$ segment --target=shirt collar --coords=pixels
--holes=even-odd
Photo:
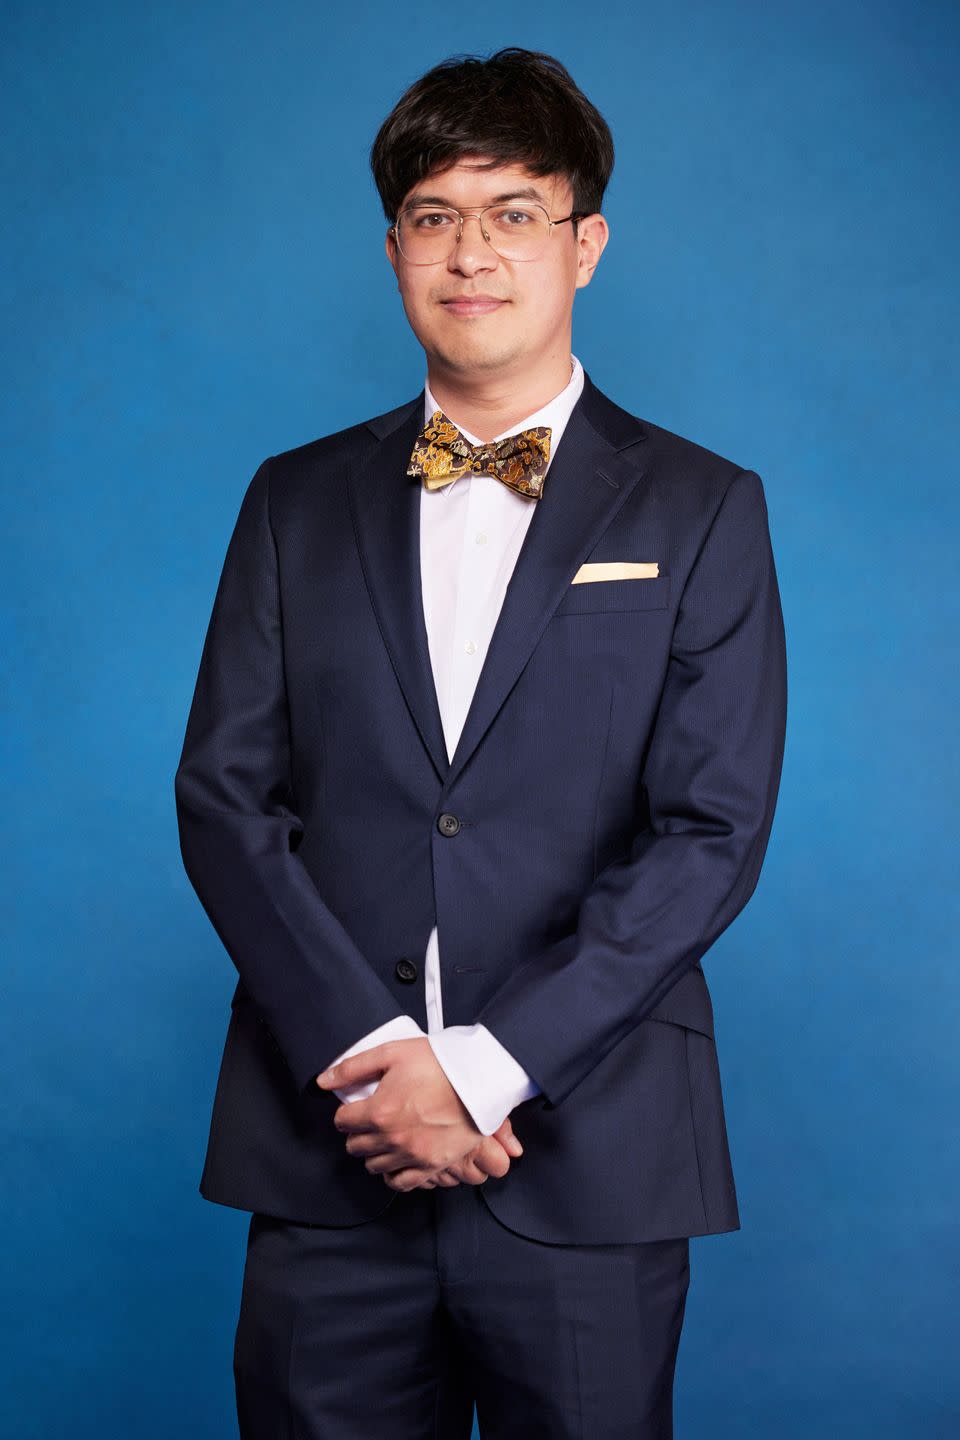
[[[535,426],[548,426],[551,430],[550,456],[551,460],[574,407],[579,399],[584,385],[584,372],[581,364],[576,356],[571,355],[572,372],[568,385],[543,406],[493,439],[497,440]],[[424,424],[428,421],[436,410],[442,408],[436,403],[427,380],[424,387]],[[461,432],[471,444],[482,444],[480,440],[464,428],[458,425]],[[458,423],[454,416],[447,416],[454,424]],[[434,493],[444,493],[448,486]]]

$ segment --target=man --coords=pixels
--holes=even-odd
[[[247,488],[219,582],[175,785],[185,868],[239,973],[215,1101],[201,1194],[252,1212],[234,1358],[243,1440],[468,1437],[474,1409],[483,1437],[670,1437],[674,1370],[689,1276],[689,1237],[738,1229],[709,993],[699,960],[753,893],[768,840],[780,776],[786,701],[783,625],[759,476],[634,415],[601,393],[570,349],[574,294],[591,281],[609,234],[600,206],[614,160],[609,128],[560,63],[516,48],[437,66],[408,89],[379,131],[370,160],[389,225],[385,243],[408,320],[427,357],[425,391],[390,412],[264,462]],[[356,214],[332,205],[329,243],[349,245]]]

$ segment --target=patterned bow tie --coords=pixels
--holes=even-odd
[[[427,490],[435,490],[451,483],[465,473],[480,472],[493,476],[518,493],[535,500],[541,498],[550,451],[550,427],[535,427],[487,444],[473,446],[441,411],[437,409],[421,431],[416,441],[407,472],[411,476],[420,476]]]

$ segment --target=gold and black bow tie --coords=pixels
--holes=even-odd
[[[518,493],[535,500],[542,496],[549,456],[551,431],[549,427],[535,427],[487,444],[473,446],[441,411],[437,409],[421,431],[414,446],[407,474],[422,477],[426,489],[434,490],[451,483],[464,473],[483,473],[494,477]]]

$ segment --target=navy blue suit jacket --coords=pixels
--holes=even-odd
[[[185,871],[238,971],[200,1189],[209,1200],[302,1222],[347,1226],[376,1216],[398,1196],[347,1151],[331,1119],[341,1101],[312,1082],[327,1062],[376,1025],[407,1012],[427,1029],[421,961],[432,924],[440,928],[445,1024],[485,1023],[542,1088],[511,1115],[526,1153],[480,1191],[502,1223],[541,1242],[628,1242],[736,1230],[739,1220],[724,1119],[711,1002],[700,959],[752,896],[768,841],[781,772],[786,708],[784,632],[762,484],[757,474],[622,410],[586,378],[524,541],[453,760],[448,763],[430,665],[421,598],[418,521],[421,484],[404,473],[422,418],[422,394],[391,412],[264,461],[245,492],[215,598],[174,787]],[[659,577],[570,583],[584,561],[657,561]]]

